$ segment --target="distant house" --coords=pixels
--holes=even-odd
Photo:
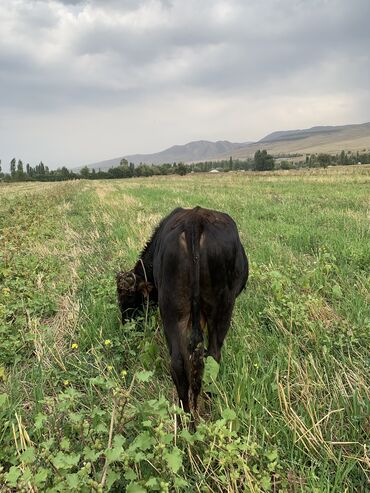
[[[216,169],[213,169],[208,172],[212,173],[218,173],[220,172]]]

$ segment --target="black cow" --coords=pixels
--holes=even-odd
[[[142,252],[138,261],[131,271],[117,273],[117,284],[118,298],[123,321],[132,315],[132,310],[141,306],[148,299],[158,303],[171,358],[171,374],[176,387],[180,401],[185,411],[189,412],[189,387],[192,395],[192,407],[196,410],[204,366],[204,342],[203,331],[206,324],[208,331],[208,355],[220,362],[222,344],[229,328],[235,300],[245,286],[248,278],[248,262],[234,221],[228,214],[195,206],[194,210],[178,208],[162,220]]]

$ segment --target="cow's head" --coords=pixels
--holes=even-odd
[[[116,275],[117,288],[118,300],[122,316],[122,321],[132,318],[134,311],[142,306],[145,301],[149,298],[149,294],[152,289],[152,285],[139,275],[135,274],[133,270],[126,272],[118,272]]]

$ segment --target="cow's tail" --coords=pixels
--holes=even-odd
[[[196,410],[197,406],[197,399],[201,389],[204,366],[204,340],[201,325],[200,292],[200,225],[196,221],[191,225],[190,240],[192,266],[191,311],[191,319],[192,327],[189,347],[190,359],[190,385],[192,396],[193,409]]]

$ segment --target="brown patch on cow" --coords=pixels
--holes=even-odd
[[[187,253],[188,252],[188,248],[186,239],[185,232],[182,232],[179,237],[179,241],[180,247],[181,248]]]
[[[203,232],[200,236],[200,248],[202,249],[204,245],[205,240],[205,236]]]
[[[137,290],[141,292],[144,296],[145,298],[149,298],[150,293],[153,289],[153,285],[151,283],[143,281],[141,281],[138,285]]]
[[[201,315],[200,322],[201,329],[204,333],[205,330],[206,324],[206,319],[203,313],[201,311]]]

